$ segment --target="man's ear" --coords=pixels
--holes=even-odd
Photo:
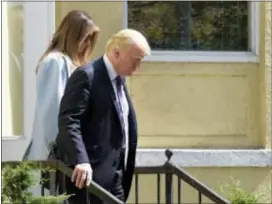
[[[118,58],[120,54],[120,53],[119,49],[115,47],[114,49],[113,47],[113,52],[115,57]]]

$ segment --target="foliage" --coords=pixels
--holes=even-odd
[[[48,170],[48,168],[43,168],[38,164],[33,163],[29,162],[22,162],[15,165],[5,165],[2,169],[2,194],[1,196],[3,204],[18,203],[23,204],[27,203],[32,204],[56,204],[69,198],[70,196],[65,194],[57,196],[34,196],[33,193],[29,192],[28,189],[35,186],[36,180],[34,179],[33,170]]]
[[[248,50],[248,2],[244,1],[187,1],[128,1],[128,27],[138,30],[144,33],[147,37],[153,50],[179,50],[232,51],[244,51]]]
[[[69,198],[67,197],[71,197],[64,194],[63,195],[57,196],[51,196],[37,197],[33,197],[29,203],[30,204],[58,204],[63,201],[67,199]]]
[[[261,199],[262,195],[259,195],[252,193],[247,192],[240,187],[240,182],[231,177],[231,179],[230,177],[231,182],[225,185],[220,190],[226,193],[227,193],[228,197],[232,204],[256,204],[261,203]]]

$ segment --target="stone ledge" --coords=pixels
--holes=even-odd
[[[173,151],[173,155],[171,161],[176,164],[183,167],[272,167],[272,150],[267,150],[263,149],[257,150],[246,149],[242,150],[223,150],[193,149],[170,149]],[[137,151],[136,164],[138,166],[159,166],[165,163],[166,159],[165,153],[165,149],[143,149],[139,148]]]

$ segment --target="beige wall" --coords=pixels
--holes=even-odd
[[[260,21],[262,22],[260,27],[261,31],[260,42],[260,66],[258,74],[259,88],[259,98],[260,118],[259,122],[260,128],[260,133],[263,144],[268,148],[272,149],[271,122],[271,93],[272,93],[271,89],[272,85],[271,81],[272,73],[271,69],[272,61],[271,63],[272,55],[272,32],[271,34],[272,28],[272,2],[263,2],[261,5],[261,9],[262,13]]]
[[[271,187],[272,173],[272,169],[266,168],[186,168],[185,170],[187,171],[199,180],[205,183],[209,187],[213,189],[224,197],[227,198],[228,195],[226,191],[222,192],[221,188],[227,184],[231,184],[231,177],[240,182],[240,187],[247,192],[253,193],[258,195],[262,193],[261,203],[272,203],[272,191]],[[157,186],[156,188],[157,180],[157,175],[149,176],[145,175],[139,177],[139,203],[157,203]],[[198,192],[186,183],[182,182],[182,188],[181,192],[182,198],[182,203],[198,203]],[[164,178],[165,177],[161,176],[161,203],[165,203],[165,189]],[[135,203],[135,184],[133,184],[130,197],[128,203]],[[174,179],[173,185],[174,187],[174,203],[177,203],[177,179]],[[207,199],[203,196],[202,198],[203,203],[213,203]]]
[[[3,51],[3,70],[2,74],[3,96],[3,108],[2,110],[4,126],[3,124],[2,135],[4,136],[23,135],[23,93],[23,74],[24,70],[22,58],[23,48],[23,35],[24,31],[23,26],[23,6],[19,5],[15,5],[11,3],[4,2],[2,12],[3,10],[3,40],[4,38],[2,47]]]
[[[66,13],[73,9],[78,9],[83,10],[89,13],[93,19],[100,28],[101,32],[100,33],[100,38],[95,50],[94,57],[100,56],[104,51],[105,44],[108,38],[113,34],[122,28],[123,6],[123,2],[101,2],[98,1],[94,2],[56,2],[56,24],[57,26]]]
[[[140,71],[132,77],[130,87],[133,100],[135,104],[139,122],[140,146],[173,147],[211,148],[236,147],[260,146],[260,142],[258,137],[257,117],[257,106],[256,102],[257,94],[257,65],[253,64],[233,64],[175,63],[145,63]]]
[[[268,88],[264,81],[268,72],[265,71],[271,64],[264,63],[268,56],[269,52],[265,46],[265,42],[261,40],[261,63],[165,63],[147,62],[143,63],[141,70],[128,80],[128,84],[132,98],[134,102],[138,117],[139,124],[140,144],[141,147],[175,147],[198,148],[258,148],[267,146],[271,133],[268,129],[267,113],[268,109],[267,96],[263,95],[263,90]],[[123,24],[124,4],[120,2],[57,2],[56,11],[57,21],[57,25],[63,16],[71,9],[82,9],[89,12],[101,29],[101,37],[94,56],[103,54],[104,46],[109,36],[121,28]],[[264,3],[261,3],[261,36],[265,36],[265,10]]]

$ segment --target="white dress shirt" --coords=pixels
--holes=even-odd
[[[116,77],[118,76],[112,64],[108,58],[106,54],[103,57],[104,62],[106,66],[108,74],[112,84],[115,94],[117,100],[121,100],[119,102],[121,105],[123,115],[125,134],[125,143],[126,141],[125,148],[125,168],[126,166],[128,154],[129,134],[129,126],[128,122],[129,108],[128,102],[125,93],[123,85],[121,91],[121,93],[119,97],[117,94]]]

